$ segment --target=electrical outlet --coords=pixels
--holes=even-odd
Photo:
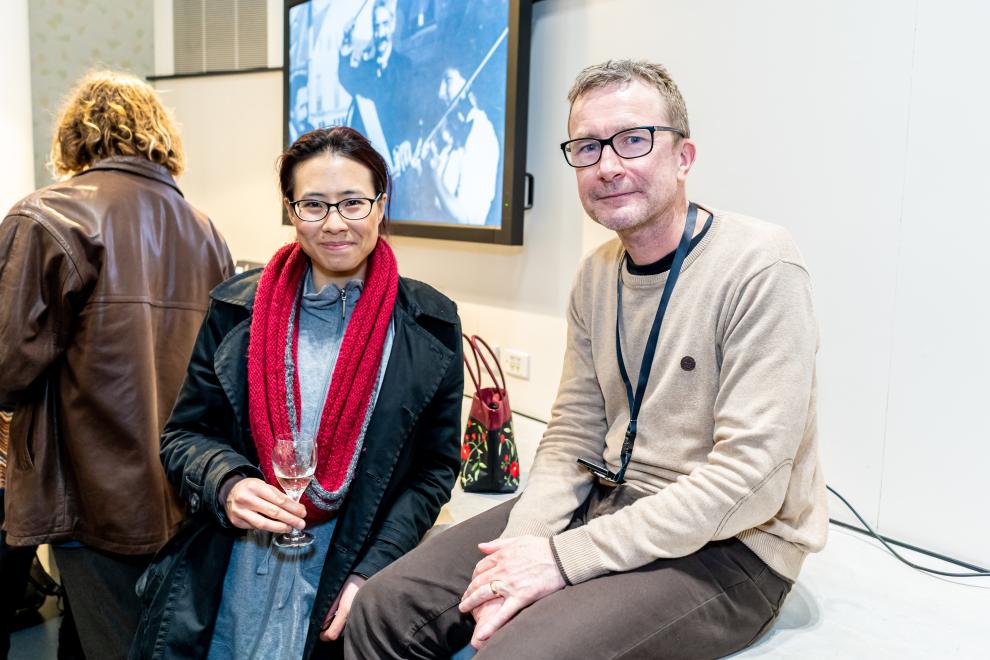
[[[502,356],[501,361],[506,374],[524,380],[528,380],[530,376],[530,357],[528,353],[513,349],[501,349]]]

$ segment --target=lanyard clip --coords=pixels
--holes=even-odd
[[[625,433],[624,439],[621,450],[622,455],[631,454],[637,435],[637,431],[635,427],[635,422],[631,422]]]

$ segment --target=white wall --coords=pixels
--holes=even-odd
[[[923,527],[924,546],[990,564],[990,525],[984,505],[988,501],[986,471],[990,463],[990,443],[981,413],[988,404],[987,375],[990,371],[990,352],[984,335],[990,318],[982,291],[988,280],[984,258],[990,231],[986,222],[990,209],[986,193],[990,172],[985,159],[990,150],[990,92],[983,81],[982,66],[990,60],[990,44],[982,27],[990,24],[990,6],[984,3],[921,1],[919,5],[910,91],[910,119],[904,135],[908,157],[904,164],[900,230],[896,233],[897,271],[895,288],[887,292],[894,302],[887,420],[879,523],[892,537],[919,537],[918,528]]]
[[[822,340],[819,357],[820,431],[827,479],[871,520],[877,519],[882,481],[897,250],[896,239],[901,213],[915,13],[913,5],[896,0],[864,2],[806,3],[752,2],[710,22],[712,53],[681,64],[691,78],[685,91],[694,110],[694,127],[702,143],[693,187],[698,198],[784,224],[795,234],[812,272]],[[837,507],[832,513],[850,521],[852,517]],[[697,15],[680,18],[698,22]]]
[[[34,170],[29,50],[28,9],[28,0],[13,0],[0,3],[0,87],[3,91],[3,100],[0,104],[0,145],[3,145],[4,154],[0,161],[0,212],[5,213],[14,203],[34,189]]]
[[[281,226],[281,213],[275,162],[282,149],[282,77],[280,71],[220,76],[204,76],[158,80],[154,84],[165,104],[173,109],[178,120],[187,157],[188,169],[178,182],[187,199],[211,217],[227,241],[235,259],[266,262],[278,247],[293,239],[292,227]]]
[[[0,104],[0,143],[4,148],[4,157],[0,159],[0,220],[11,206],[35,188],[31,96],[31,85],[28,0],[12,0],[0,3],[0,87],[3,91],[3,100]],[[55,567],[48,552],[48,546],[44,546],[40,556],[42,562],[51,573]]]
[[[513,248],[394,238],[402,272],[428,281],[460,302],[465,327],[501,345],[531,352],[533,379],[509,382],[516,409],[546,419],[559,374],[567,293],[579,258],[608,235],[583,217],[572,175],[556,148],[566,133],[566,89],[581,67],[612,57],[640,57],[667,63],[686,96],[700,157],[689,184],[693,199],[771,220],[791,229],[802,248],[812,273],[822,338],[819,372],[822,453],[827,479],[887,534],[979,563],[990,564],[990,537],[980,488],[990,452],[979,414],[987,388],[981,382],[990,360],[980,336],[987,320],[981,298],[980,249],[990,236],[986,221],[990,204],[981,194],[988,178],[983,156],[990,144],[990,91],[979,76],[990,49],[981,31],[990,15],[984,4],[958,0],[790,2],[783,0],[660,2],[653,0],[545,0],[534,6],[527,170],[536,176],[536,207],[526,215],[525,246]],[[241,75],[236,84],[220,78],[167,83],[185,126],[193,169],[184,183],[190,198],[217,219],[239,258],[265,259],[289,234],[279,226],[272,165],[280,140],[281,90],[276,79],[256,83]],[[836,503],[832,514],[850,520]]]
[[[175,74],[174,58],[175,58],[173,33],[174,25],[173,4],[172,0],[154,0],[153,4],[154,22],[154,58],[155,76],[169,76]]]

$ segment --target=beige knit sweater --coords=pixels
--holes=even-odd
[[[737,536],[776,572],[795,580],[806,554],[823,548],[828,519],[823,477],[817,455],[815,368],[817,334],[809,277],[796,247],[786,230],[748,217],[716,211],[710,230],[687,257],[667,311],[639,419],[636,444],[623,488],[642,495],[629,505],[592,520],[586,525],[563,531],[592,488],[592,476],[574,462],[579,456],[599,463],[602,457],[616,471],[629,413],[615,352],[616,280],[622,247],[617,238],[584,259],[574,283],[568,315],[568,342],[558,394],[526,488],[512,513],[502,537],[530,534],[551,537],[566,579],[575,584],[609,572],[629,571],[658,559],[689,555],[710,541]],[[623,351],[630,380],[635,388],[647,337],[667,275],[635,276],[623,269]]]

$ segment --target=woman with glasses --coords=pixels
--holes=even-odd
[[[348,127],[337,127],[304,133],[279,159],[279,178],[285,209],[296,230],[296,241],[278,250],[265,268],[238,275],[216,288],[189,366],[187,379],[162,437],[162,459],[171,480],[193,514],[138,584],[146,607],[131,657],[285,658],[336,655],[351,602],[365,580],[415,546],[433,523],[450,494],[459,466],[459,427],[463,382],[459,319],[453,302],[424,284],[399,276],[394,254],[383,237],[388,224],[389,176],[384,160],[363,136]],[[315,438],[315,471],[298,504],[279,487],[272,460],[275,439],[288,436],[300,457],[303,437]],[[304,527],[314,542],[300,547],[280,547],[271,536]]]

